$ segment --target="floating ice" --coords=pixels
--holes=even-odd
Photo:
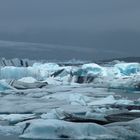
[[[121,74],[129,76],[129,75],[138,73],[139,71],[140,73],[140,64],[138,63],[119,63],[118,65],[117,63],[114,67],[118,69],[119,69],[119,70]]]
[[[9,66],[7,66],[0,69],[0,78],[3,79],[18,79],[23,77],[27,77],[25,76],[30,75],[28,71],[27,72],[27,68],[19,67]]]
[[[32,77],[31,77],[24,77],[18,80],[18,81],[26,83],[34,83],[38,81],[34,78]]]
[[[139,140],[140,138],[140,118],[127,122],[118,122],[107,125],[106,124],[106,128],[108,128],[116,133],[117,136],[121,138],[119,139],[124,139],[133,140],[131,139]]]
[[[140,63],[131,63],[117,62],[106,65],[100,65],[93,63],[74,65],[59,65],[55,63],[35,63],[32,65],[24,65],[22,61],[17,61],[22,64],[18,64],[16,60],[16,65],[10,66],[14,62],[2,61],[2,67],[0,67],[0,124],[0,134],[13,134],[20,135],[24,138],[39,139],[59,139],[57,138],[81,139],[140,139],[139,130],[139,119],[131,122],[123,123],[117,123],[103,126],[92,123],[86,123],[92,120],[94,123],[94,119],[102,121],[108,121],[107,116],[112,114],[125,112],[140,113],[136,110],[140,108],[138,106],[140,100],[129,100],[125,98],[122,98],[116,94],[122,89],[140,90]],[[86,122],[81,123],[67,122],[70,121],[74,121],[74,119]],[[129,112],[127,108],[132,106],[134,110]],[[110,88],[112,88],[117,93],[110,92]],[[8,126],[4,126],[5,121]],[[127,116],[132,120],[131,116]],[[24,66],[22,67],[16,67],[18,66]],[[138,116],[134,116],[135,119]],[[128,118],[125,117],[124,120]]]
[[[45,97],[42,98],[45,99],[51,99],[64,100],[73,105],[83,105],[83,106],[87,105],[87,101],[88,103],[91,99],[86,96],[82,95],[83,94],[69,92],[65,91],[67,92],[62,93],[64,92],[60,93],[56,93],[48,95]],[[67,93],[69,94],[66,94]]]
[[[15,88],[11,87],[8,83],[5,82],[7,81],[1,80],[0,81],[0,92],[2,92],[6,90],[11,90]]]
[[[77,123],[67,122],[65,121],[52,119],[44,120],[39,119],[39,120],[32,121],[28,128],[25,130],[24,134],[19,137],[25,138],[40,139],[60,139],[64,138],[71,139],[104,139],[102,138],[110,139],[117,138],[112,136],[112,131],[107,130],[106,128],[97,124],[91,123]]]
[[[96,101],[90,102],[89,105],[99,105],[112,104],[127,104],[125,105],[131,104],[134,102],[126,99],[122,99],[116,100],[113,95],[109,95],[108,97],[101,99],[100,99]]]
[[[36,116],[33,114],[16,114],[2,115],[1,113],[0,118],[0,120],[7,121],[10,123],[14,124],[15,123],[26,120],[27,119],[33,118]]]
[[[94,76],[98,75],[103,71],[103,67],[100,66],[94,63],[89,63],[91,64],[84,64],[82,67],[82,75],[80,76],[84,75],[83,76],[89,75],[90,77],[90,75]]]
[[[140,88],[140,64],[138,63],[119,63],[109,66],[99,66],[98,64],[92,63],[75,66],[61,66],[55,63],[43,63],[45,64],[39,63],[34,63],[33,66],[25,67],[19,67],[9,66],[1,67],[0,70],[0,78],[3,79],[15,79],[20,81],[27,82],[44,81],[48,81],[48,83],[53,84],[62,84],[67,85],[65,84],[80,83],[91,83],[96,86],[101,87],[117,88],[138,89]]]

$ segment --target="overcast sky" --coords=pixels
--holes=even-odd
[[[34,59],[60,59],[62,60],[75,58],[78,59],[87,59],[91,60],[104,59],[115,57],[139,56],[140,48],[140,0],[0,0],[0,56],[10,58],[16,57],[20,57],[24,58],[26,57]]]

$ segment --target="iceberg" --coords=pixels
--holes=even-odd
[[[117,64],[113,67],[119,70],[122,75],[130,76],[131,74],[135,74],[139,72],[140,72],[140,64],[138,63],[121,63]]]
[[[7,66],[0,69],[0,78],[3,79],[18,79],[24,77],[25,77],[30,74],[28,72],[27,69],[28,68],[19,67],[9,66]]]
[[[138,63],[127,63],[121,62],[110,66],[102,65],[100,65],[93,63],[84,64],[75,66],[70,65],[72,66],[59,65],[55,63],[35,63],[31,66],[25,67],[5,66],[0,68],[0,79],[8,79],[13,80],[26,81],[26,82],[31,81],[35,82],[40,81],[45,81],[51,84],[65,84],[63,85],[76,83],[81,84],[86,84],[90,83],[94,85],[92,86],[111,88],[120,88],[135,89],[139,89],[140,87],[140,64]]]
[[[94,76],[98,75],[103,71],[103,67],[100,66],[94,63],[90,63],[88,64],[84,64],[82,67],[83,72],[87,74],[85,75],[90,75]]]

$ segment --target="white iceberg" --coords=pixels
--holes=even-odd
[[[139,71],[140,73],[140,64],[138,63],[118,63],[120,64],[116,64],[114,67],[114,68],[119,69],[120,73],[123,75],[129,76],[129,75],[138,73]]]
[[[45,64],[39,63],[35,63],[31,66],[27,67],[19,67],[9,66],[1,67],[0,70],[0,78],[3,79],[10,79],[22,81],[28,83],[28,82],[43,81],[48,81],[48,83],[53,84],[62,85],[60,84],[66,85],[76,83],[83,83],[81,84],[87,83],[91,83],[95,86],[99,87],[114,88],[122,88],[139,89],[140,87],[140,64],[138,63],[119,63],[114,65],[108,66],[99,66],[98,64],[92,63],[84,64],[80,66],[59,66],[58,64],[54,63],[43,63]]]

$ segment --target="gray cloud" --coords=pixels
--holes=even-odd
[[[32,57],[41,58],[43,54],[43,58],[49,58],[45,56],[47,56],[51,59],[71,59],[72,57],[82,59],[101,59],[115,57],[135,56],[139,56],[140,47],[139,35],[140,37],[140,7],[139,9],[140,1],[138,0],[98,0],[58,0],[26,0],[22,1],[18,0],[0,0],[0,40],[10,41],[19,42],[31,42],[36,43],[47,44],[45,45],[32,45],[32,47],[28,46],[30,48],[25,47],[20,44],[19,46],[22,46],[24,51],[21,56],[24,57]],[[0,42],[0,48],[1,56],[5,55],[7,57],[15,57],[14,51],[21,51],[21,47],[11,47],[10,43],[9,46],[3,46]],[[40,54],[37,53],[31,56],[30,56],[32,51],[35,52],[39,50]],[[60,53],[56,57],[55,49]],[[46,54],[43,53],[45,49],[46,50]],[[10,49],[11,53],[7,51]],[[49,44],[54,44],[52,45],[47,45]],[[51,54],[48,52],[51,51]]]

